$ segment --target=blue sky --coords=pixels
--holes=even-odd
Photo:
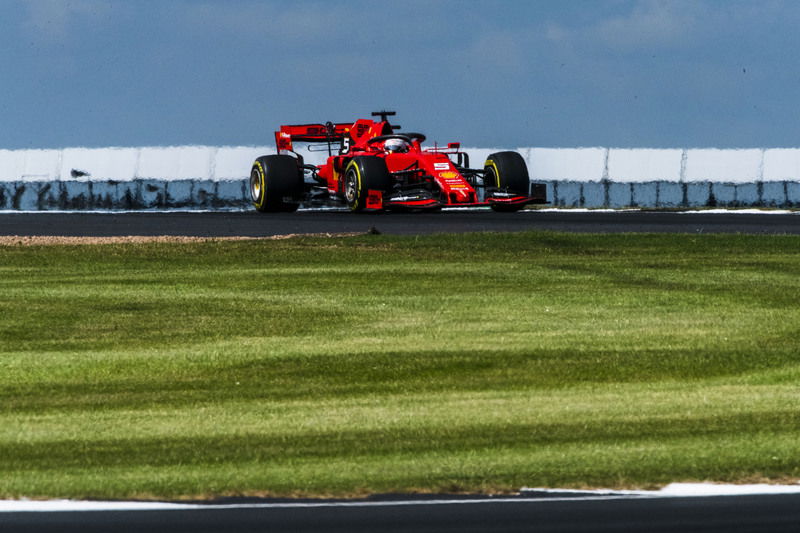
[[[273,132],[280,124],[354,120],[382,107],[398,110],[398,123],[440,142],[461,141],[465,146],[758,147],[800,147],[800,2],[715,0],[430,1],[81,0],[0,0],[0,148],[40,148],[202,144],[213,145],[271,145]]]

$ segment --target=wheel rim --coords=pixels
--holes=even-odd
[[[348,170],[345,181],[345,198],[349,204],[355,203],[357,192],[357,181],[354,170]]]
[[[253,169],[251,173],[250,182],[250,188],[251,196],[254,201],[258,201],[260,198],[262,189],[261,184],[260,174],[257,169]]]
[[[489,173],[491,176],[490,184],[491,182],[491,187],[498,188],[500,186],[498,177],[494,169],[490,167],[489,169]]]

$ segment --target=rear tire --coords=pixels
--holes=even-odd
[[[368,157],[360,156],[352,159],[346,167],[344,175],[344,197],[350,210],[354,212],[361,211],[365,208],[369,190],[378,190],[385,194],[391,189],[392,180],[384,160],[378,157]]]
[[[510,151],[492,153],[487,159],[484,166],[484,183],[487,188],[492,188],[522,196],[529,196],[530,190],[530,180],[525,160],[518,152]],[[491,204],[492,209],[501,212],[514,212],[523,208],[524,204],[513,205]]]
[[[249,186],[252,202],[255,208],[260,212],[292,212],[298,209],[303,190],[303,174],[297,163],[296,159],[287,155],[272,155],[259,157],[254,163],[251,172]]]

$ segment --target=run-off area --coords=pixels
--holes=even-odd
[[[161,499],[228,496],[356,496],[382,492],[515,493],[522,487],[652,489],[677,481],[793,483],[800,476],[797,399],[800,268],[798,236],[528,233],[415,236],[371,235],[263,240],[0,246],[0,367],[0,498]]]

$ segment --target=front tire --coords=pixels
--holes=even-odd
[[[529,196],[530,188],[530,180],[525,160],[518,152],[510,151],[492,153],[487,159],[484,166],[484,182],[486,187],[521,196]],[[491,204],[492,210],[503,212],[510,212],[517,211],[523,208],[524,204],[509,205],[503,204]]]
[[[390,190],[392,181],[385,162],[382,158],[358,156],[352,159],[346,167],[344,175],[344,187],[343,194],[349,208],[353,212],[363,211],[366,206],[369,190],[377,190],[384,194]]]
[[[257,158],[252,167],[251,172],[249,186],[252,202],[258,212],[292,212],[298,209],[303,190],[303,175],[295,159],[287,155],[271,155]]]

